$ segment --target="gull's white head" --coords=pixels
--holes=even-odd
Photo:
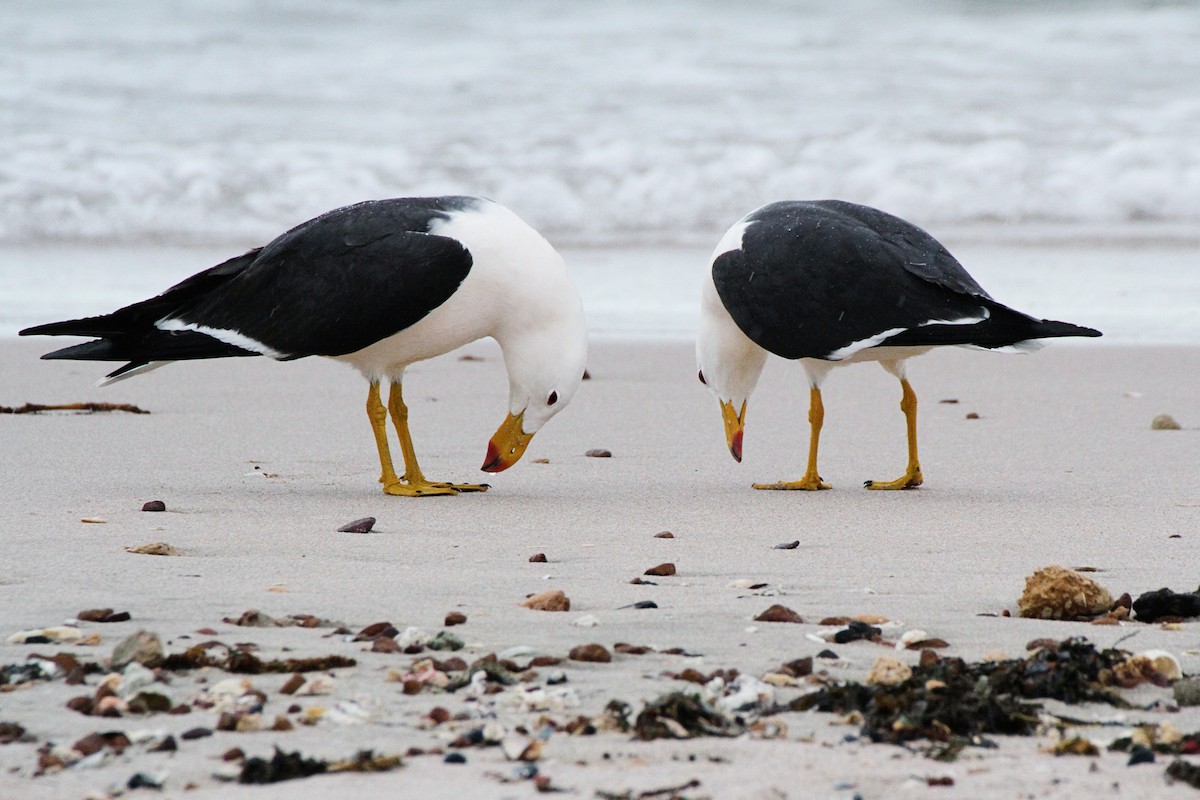
[[[521,456],[535,433],[567,406],[580,386],[586,368],[587,346],[586,321],[579,292],[568,274],[560,256],[548,244],[523,270],[519,299],[498,326],[495,336],[503,351],[510,384],[509,414],[490,441],[482,470],[490,472],[499,472],[513,465]]]
[[[766,360],[767,352],[744,334],[730,315],[720,298],[712,279],[712,261],[722,254],[740,248],[744,223],[738,223],[727,232],[714,252],[702,290],[700,321],[697,340],[698,377],[720,401],[728,447],[735,460],[741,461],[746,402],[756,385]]]

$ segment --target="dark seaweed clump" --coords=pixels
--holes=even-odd
[[[1168,588],[1161,589],[1141,594],[1131,605],[1137,619],[1144,622],[1154,622],[1159,620],[1177,618],[1182,619],[1200,616],[1200,592],[1177,593]]]
[[[638,715],[633,727],[636,738],[646,741],[662,738],[682,738],[704,736],[730,737],[739,735],[745,731],[740,724],[727,718],[707,703],[689,694],[681,692],[672,692],[646,704]]]
[[[269,760],[259,757],[248,758],[244,763],[238,781],[244,784],[265,784],[306,777],[327,772],[328,762],[303,757],[297,752],[286,753],[276,747],[273,755]]]
[[[1175,755],[1200,755],[1200,730],[1183,736],[1177,741],[1166,743],[1154,741],[1147,748],[1155,753]],[[1109,750],[1120,752],[1132,752],[1137,748],[1147,746],[1134,744],[1132,737],[1122,737],[1117,739],[1109,746]]]
[[[1082,639],[1070,639],[1038,648],[1024,659],[970,663],[957,658],[938,658],[930,651],[908,680],[896,685],[867,685],[851,682],[832,685],[793,701],[790,708],[847,714],[856,711],[864,716],[862,735],[875,742],[900,743],[922,738],[942,743],[957,740],[978,744],[983,734],[1029,735],[1035,731],[1041,706],[1030,698],[1050,698],[1073,704],[1092,701],[1125,706],[1124,700],[1106,687],[1112,680],[1114,668],[1128,658],[1127,652],[1111,649],[1101,651]]]

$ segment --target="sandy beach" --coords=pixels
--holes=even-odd
[[[139,629],[157,633],[171,654],[208,640],[257,644],[260,659],[348,656],[358,665],[329,671],[328,695],[278,695],[288,673],[245,676],[266,698],[262,718],[324,716],[288,731],[222,731],[159,753],[138,742],[218,724],[218,710],[195,700],[230,674],[215,668],[161,674],[154,688],[191,713],[94,717],[66,708],[70,698],[94,692],[102,672],[78,687],[59,680],[26,682],[0,695],[0,722],[17,723],[32,740],[0,746],[0,797],[98,797],[139,773],[157,775],[169,797],[527,797],[538,791],[500,747],[448,747],[463,732],[492,721],[513,737],[545,731],[538,773],[571,796],[637,797],[672,786],[680,797],[1074,797],[1193,796],[1196,790],[1164,780],[1165,763],[1126,767],[1127,755],[1102,750],[1135,723],[1169,721],[1185,733],[1200,729],[1200,710],[1167,711],[1172,691],[1147,685],[1124,693],[1134,708],[1058,705],[1062,716],[1108,723],[1078,729],[1102,748],[1096,757],[1048,755],[1056,730],[1029,737],[991,736],[999,748],[967,747],[952,764],[927,759],[921,747],[870,743],[836,713],[784,711],[780,736],[638,741],[626,732],[571,735],[560,728],[619,699],[634,709],[687,684],[670,675],[731,669],[759,678],[787,662],[833,648],[838,658],[815,660],[826,679],[861,681],[880,655],[916,664],[920,654],[865,641],[833,645],[813,639],[824,617],[877,615],[888,642],[915,628],[946,641],[942,657],[1022,656],[1031,639],[1083,636],[1100,647],[1170,651],[1188,673],[1200,672],[1196,626],[1038,621],[1014,617],[1025,577],[1041,566],[1087,567],[1114,594],[1195,588],[1200,510],[1196,479],[1200,350],[1065,343],[1026,357],[943,350],[912,362],[926,485],[914,492],[867,493],[861,481],[893,477],[903,465],[903,429],[895,380],[868,364],[836,372],[826,385],[821,468],[832,492],[756,493],[751,482],[798,477],[808,439],[803,374],[793,365],[773,360],[748,408],[744,463],[728,458],[716,403],[696,381],[689,343],[594,341],[587,381],[570,407],[537,436],[521,464],[494,477],[486,494],[420,499],[386,498],[375,485],[378,467],[363,408],[366,386],[349,368],[313,359],[283,365],[258,358],[178,365],[104,389],[92,388],[102,365],[37,360],[52,341],[0,341],[0,405],[94,401],[133,404],[152,413],[0,415],[6,557],[0,587],[4,635],[61,624],[85,609],[128,611],[125,623],[79,623],[94,644],[0,644],[5,666],[60,652],[105,665],[117,643]],[[425,474],[453,481],[477,480],[487,438],[502,418],[507,389],[498,348],[484,341],[410,370],[405,390]],[[468,690],[406,694],[394,679],[428,655],[474,660],[490,652],[559,657],[585,643],[649,646],[647,653],[538,668],[529,686],[545,688],[542,711],[516,701],[513,688],[476,698]],[[255,789],[214,779],[231,747],[268,759],[274,746],[322,760],[423,750],[387,774],[320,775]],[[468,621],[449,629],[467,645],[460,652],[378,653],[350,635],[377,621],[436,634],[451,611]],[[109,731],[126,731],[130,747],[37,777],[38,750]],[[252,608],[276,618],[314,614],[323,627],[240,627],[230,623]],[[522,608],[526,595],[559,588],[571,599],[566,614]],[[803,616],[802,624],[755,622],[754,617],[778,602]],[[151,541],[169,543],[181,555],[163,557],[126,552]],[[370,534],[338,533],[337,527],[366,515],[378,518]],[[433,727],[421,718],[438,705],[460,718]],[[1152,417],[1172,413],[1184,430],[1152,431]],[[807,689],[799,685],[773,688],[782,706]],[[670,561],[675,576],[644,577],[646,569]],[[163,500],[166,513],[142,512],[149,500]],[[449,752],[463,752],[466,764],[444,763]]]

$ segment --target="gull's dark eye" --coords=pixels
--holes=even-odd
[[[702,371],[698,371],[698,378],[701,383],[707,385],[707,382],[704,376]]]
[[[558,396],[556,391],[552,391],[549,396],[547,400],[547,405],[550,406],[556,404],[558,400]]]

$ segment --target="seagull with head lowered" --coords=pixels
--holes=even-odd
[[[267,356],[281,361],[321,355],[356,367],[369,381],[367,408],[382,469],[383,492],[393,495],[421,496],[485,490],[487,485],[428,481],[418,466],[401,385],[406,367],[485,337],[495,338],[503,352],[510,385],[508,415],[489,442],[482,470],[499,473],[519,460],[534,434],[570,402],[584,375],[587,341],[582,301],[561,257],[544,238],[507,208],[480,197],[449,196],[369,201],[330,211],[290,230],[266,245],[194,275],[159,295],[102,316],[39,325],[20,331],[21,335],[69,335],[97,338],[46,354],[43,358],[129,362],[108,375],[101,385],[130,377],[173,361],[234,356]],[[390,455],[386,422],[389,415],[396,429],[404,462],[404,474],[397,475]],[[390,384],[386,406],[380,394],[383,381]]]
[[[729,450],[736,460],[741,461],[746,406],[769,353],[801,361],[810,382],[810,442],[806,472],[799,480],[753,485],[756,489],[818,490],[831,488],[818,474],[817,453],[824,412],[819,385],[834,366],[874,360],[901,381],[901,407],[907,422],[908,459],[905,474],[892,481],[865,481],[867,489],[914,489],[924,481],[917,453],[916,397],[906,377],[906,360],[940,346],[955,345],[994,350],[1032,350],[1040,346],[1039,338],[1101,335],[1099,331],[1067,323],[1033,318],[995,301],[939,242],[921,228],[877,209],[836,200],[776,202],[753,211],[730,228],[715,249],[703,291],[697,347],[699,378],[719,398]]]

